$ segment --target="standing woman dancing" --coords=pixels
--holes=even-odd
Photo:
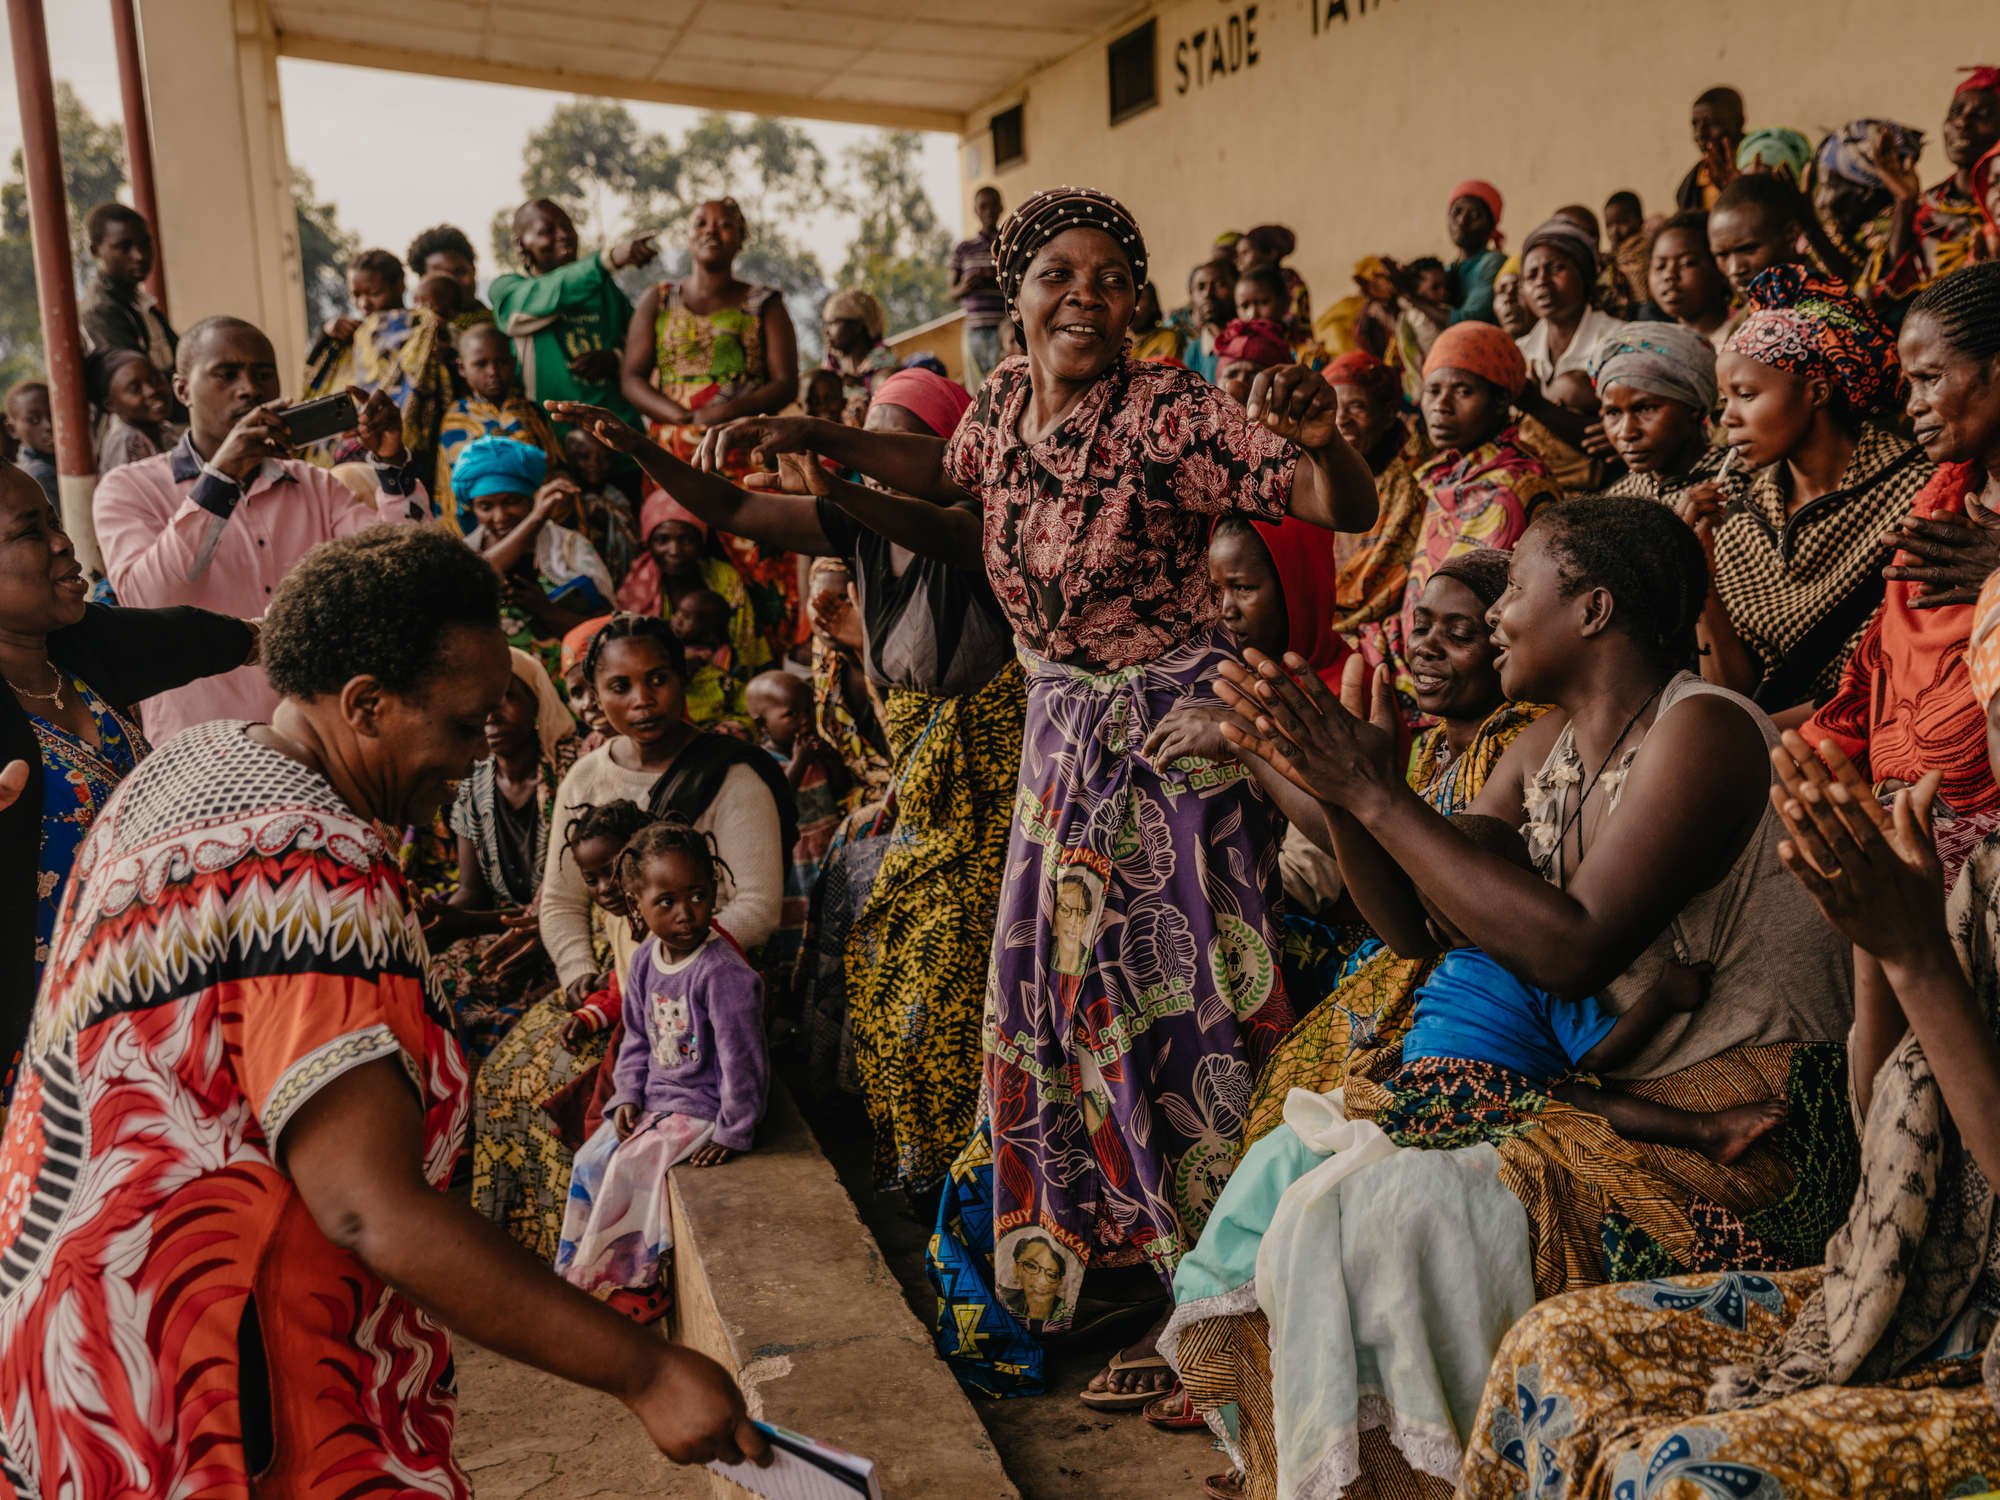
[[[1206,696],[1205,682],[1230,655],[1204,558],[1214,518],[1227,513],[1365,532],[1377,511],[1369,467],[1336,431],[1334,395],[1317,374],[1296,366],[1260,372],[1244,409],[1185,369],[1129,360],[1125,342],[1147,266],[1141,231],[1123,207],[1100,192],[1063,187],[1031,197],[1002,229],[996,256],[1002,291],[1027,353],[997,368],[949,442],[793,418],[742,421],[709,434],[699,459],[719,470],[731,451],[754,447],[760,461],[807,449],[878,480],[887,490],[841,489],[838,504],[889,541],[964,567],[983,564],[1019,645],[1028,680],[1028,719],[996,936],[984,1053],[991,1128],[992,1294],[955,1267],[940,1321],[956,1354],[962,1312],[979,1353],[1036,1363],[1021,1309],[1046,1333],[1069,1326],[1087,1264],[1143,1261],[1169,1279],[1229,1171],[1255,1070],[1291,1018],[1277,971],[1272,912],[1280,884],[1268,805],[1239,768],[1188,758],[1152,765],[1141,754],[1149,732],[1171,709]],[[1093,1404],[1138,1405],[1171,1383],[1148,1338],[1092,1383]],[[953,1187],[990,1160],[978,1136],[952,1171]],[[1023,1288],[1014,1251],[1053,1259]],[[794,460],[787,479],[812,479]]]

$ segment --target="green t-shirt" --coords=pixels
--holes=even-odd
[[[600,349],[622,351],[634,307],[616,284],[602,252],[537,276],[510,273],[497,277],[488,289],[496,322],[514,341],[526,392],[535,403],[559,400],[601,405],[636,424],[638,415],[621,394],[617,379],[603,385],[578,381],[569,370],[569,362],[578,355]]]

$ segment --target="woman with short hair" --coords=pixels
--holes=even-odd
[[[281,697],[270,724],[216,721],[188,729],[129,776],[98,815],[63,908],[0,1163],[11,1192],[0,1222],[0,1380],[9,1394],[3,1444],[10,1479],[30,1494],[86,1493],[114,1473],[327,1500],[369,1489],[470,1498],[471,1481],[454,1459],[451,1328],[493,1350],[622,1397],[668,1457],[691,1463],[763,1449],[732,1380],[710,1359],[650,1336],[556,1279],[445,1192],[467,1117],[466,1061],[425,975],[427,953],[409,890],[378,830],[425,823],[483,746],[483,725],[510,676],[495,575],[456,538],[435,527],[380,527],[319,546],[280,585],[264,622],[261,659]]]

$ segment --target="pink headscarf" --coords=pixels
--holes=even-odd
[[[964,413],[972,403],[972,398],[961,385],[931,371],[920,368],[898,370],[876,388],[871,405],[892,405],[909,412],[941,438],[951,437]]]
[[[643,500],[639,524],[640,552],[631,565],[617,592],[617,603],[621,609],[644,614],[657,614],[661,610],[663,581],[656,562],[644,542],[662,524],[676,522],[692,526],[706,539],[710,529],[705,522],[656,485],[649,485]]]

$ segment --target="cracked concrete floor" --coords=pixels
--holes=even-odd
[[[478,1500],[695,1500],[713,1493],[705,1471],[678,1469],[659,1456],[636,1419],[615,1399],[512,1362],[459,1338],[453,1341],[461,1399],[455,1452],[472,1480]]]

